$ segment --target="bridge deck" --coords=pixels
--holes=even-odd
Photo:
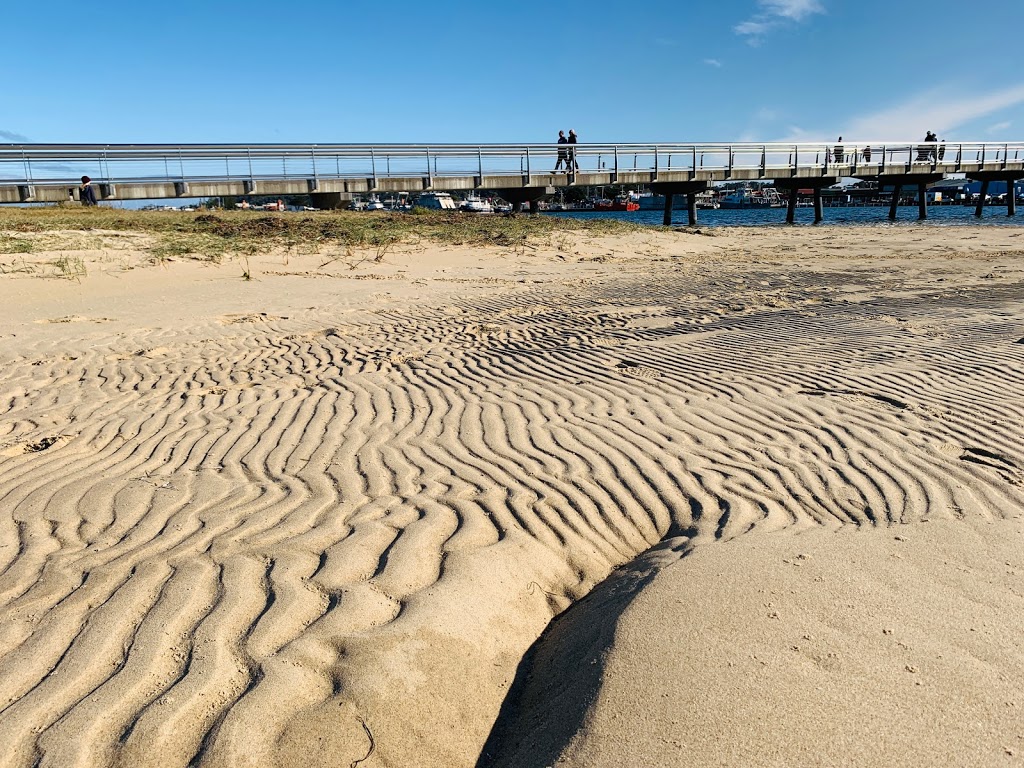
[[[63,201],[76,196],[81,175],[91,177],[102,199],[116,200],[191,197],[304,194],[314,192],[338,193],[345,196],[378,192],[467,191],[475,189],[504,190],[591,185],[805,179],[810,187],[842,177],[888,180],[962,174],[981,177],[1024,178],[1024,143],[977,143],[938,144],[903,141],[834,145],[819,143],[779,144],[394,145],[0,145],[0,203]],[[552,172],[561,153],[572,153],[579,168],[574,173]]]

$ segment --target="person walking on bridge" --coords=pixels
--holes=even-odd
[[[558,173],[564,162],[567,172],[569,167],[567,150],[560,146],[558,149],[556,165],[552,173]],[[568,140],[565,136],[564,131],[560,130],[557,142],[558,145],[564,145],[568,143]]]
[[[576,151],[574,146],[571,146],[568,151],[568,160],[567,167],[570,173],[574,173],[580,169],[576,160]],[[569,132],[568,141],[570,145],[575,145],[577,142],[577,136],[574,130],[570,128]]]

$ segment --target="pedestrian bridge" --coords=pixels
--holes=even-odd
[[[118,200],[226,196],[310,194],[327,208],[359,194],[487,189],[518,205],[534,201],[558,187],[614,184],[649,185],[666,195],[669,206],[673,194],[688,194],[694,219],[693,195],[716,181],[772,181],[790,193],[791,211],[795,205],[797,188],[814,188],[820,219],[820,189],[848,176],[897,188],[909,185],[924,186],[953,173],[984,182],[1024,178],[1024,143],[872,141],[855,143],[711,143],[575,144],[444,144],[102,145],[0,144],[0,203],[59,202],[77,200],[80,177],[90,176],[101,200]],[[568,172],[555,172],[559,151],[572,151],[575,161]]]

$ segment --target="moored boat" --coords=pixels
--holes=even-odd
[[[476,195],[468,195],[459,206],[459,210],[466,212],[481,213],[493,213],[493,208],[489,200],[480,197]]]
[[[594,210],[599,211],[617,211],[630,212],[640,210],[640,202],[627,195],[618,195],[613,200],[605,199],[598,200],[594,202]]]
[[[724,209],[735,209],[777,207],[785,206],[785,202],[774,187],[753,188],[748,186],[733,190],[720,198],[720,207]]]

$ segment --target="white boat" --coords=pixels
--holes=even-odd
[[[754,188],[749,186],[730,191],[720,199],[720,208],[727,209],[761,208],[768,207],[783,207],[786,203],[774,187],[766,187]]]
[[[424,192],[419,195],[415,203],[416,207],[435,210],[455,210],[457,206],[449,193],[445,192]]]
[[[374,211],[385,210],[385,206],[376,196],[372,196],[366,203],[365,210],[370,211]]]
[[[470,195],[462,201],[459,206],[459,210],[467,212],[480,213],[493,213],[493,208],[489,200],[480,197],[476,195]]]

